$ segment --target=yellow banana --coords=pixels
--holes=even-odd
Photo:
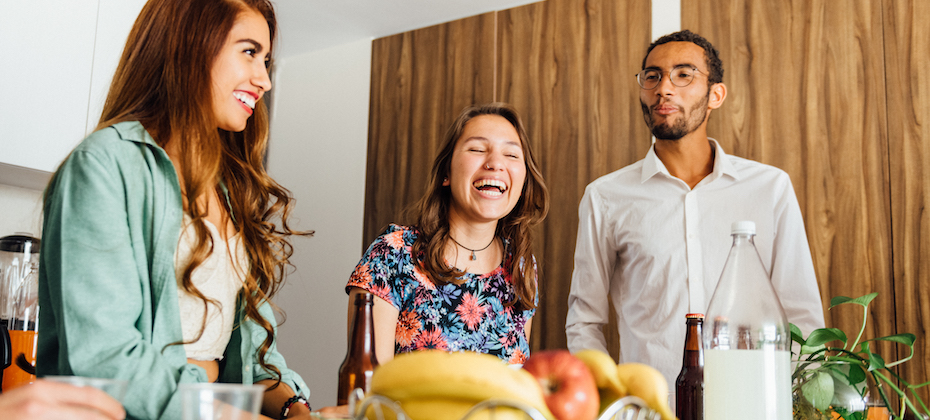
[[[644,364],[636,363],[624,363],[617,366],[618,376],[621,382],[625,385],[628,395],[632,395],[640,398],[651,408],[655,410],[662,416],[663,420],[672,420],[676,419],[668,404],[668,384],[664,377],[659,371],[652,367]]]
[[[441,399],[412,399],[401,402],[400,406],[409,417],[414,420],[461,420],[475,405],[475,401],[443,398]],[[468,420],[522,420],[526,418],[522,411],[507,407],[497,407],[493,409],[483,409],[472,414]],[[375,419],[370,409],[368,415],[368,419]],[[395,416],[386,416],[384,420],[389,420]]]
[[[451,353],[433,350],[425,350],[400,355],[375,369],[371,383],[371,393],[384,396],[400,403],[405,410],[409,406],[416,410],[428,411],[445,403],[452,404],[460,401],[462,406],[470,407],[487,399],[509,400],[528,405],[538,410],[549,419],[554,418],[546,407],[541,388],[536,378],[524,370],[510,368],[495,356],[470,352]],[[409,412],[413,420],[430,419],[435,417],[419,417]]]
[[[617,371],[618,366],[609,354],[600,350],[592,349],[583,349],[573,354],[585,363],[594,376],[596,385],[600,392],[602,397],[607,396],[610,403],[626,395],[627,392],[624,385],[620,382]]]

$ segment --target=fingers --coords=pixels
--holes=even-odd
[[[78,387],[67,384],[50,381],[39,380],[34,384],[30,385],[31,393],[41,400],[47,401],[59,410],[75,413],[68,415],[80,419],[109,419],[120,420],[126,417],[125,411],[120,403],[101,390],[91,387]]]

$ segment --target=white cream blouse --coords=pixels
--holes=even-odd
[[[247,258],[241,237],[238,233],[224,241],[218,230],[211,222],[203,220],[213,240],[214,250],[201,265],[192,272],[191,279],[196,288],[205,296],[216,301],[219,305],[208,302],[206,321],[204,326],[204,304],[199,298],[179,288],[178,295],[183,337],[184,342],[188,342],[195,339],[203,327],[203,333],[198,340],[183,346],[188,358],[198,360],[221,360],[231,336],[235,316],[237,295],[243,285],[248,267]],[[175,256],[175,265],[176,277],[180,279],[185,268],[191,259],[191,255],[196,236],[190,217],[185,213],[179,242]]]

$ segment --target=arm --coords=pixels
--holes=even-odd
[[[77,387],[66,384],[47,381],[40,379],[33,384],[22,386],[4,393],[0,397],[0,417],[7,420],[75,419],[98,420],[117,420],[125,418],[126,414],[119,402],[100,390],[89,387]]]
[[[263,397],[262,413],[273,418],[277,418],[286,400],[293,396],[298,395],[308,397],[308,387],[301,377],[287,366],[285,359],[277,350],[277,325],[274,329],[275,339],[265,356],[266,361],[281,371],[281,383],[276,388],[267,390]],[[249,334],[251,340],[248,348],[242,351],[242,355],[252,361],[249,371],[257,373],[252,379],[253,383],[267,385],[269,388],[277,382],[275,377],[269,372],[265,371],[257,361],[258,351],[266,336],[266,331],[257,324],[250,320],[241,324],[242,334]],[[266,301],[259,308],[260,314],[272,323],[276,322],[271,305]],[[294,405],[288,416],[289,418],[300,414],[310,414],[305,406]]]
[[[150,176],[142,153],[133,145],[132,153],[137,159],[101,152],[102,148],[75,151],[61,168],[46,204],[40,270],[40,299],[41,305],[39,375],[60,374],[123,379],[129,382],[123,403],[129,416],[144,418],[174,417],[179,407],[176,391],[178,383],[206,381],[204,371],[186,363],[182,347],[153,344],[153,336],[181,338],[180,328],[157,324],[156,312],[161,308],[153,295],[158,295],[164,290],[156,286],[154,271],[165,266],[149,262],[154,233],[145,230],[151,221],[144,217],[150,206],[160,209],[174,205],[163,200],[176,196],[158,189],[165,180]],[[146,191],[156,191],[149,197],[143,197]],[[176,215],[179,229],[180,214]]]
[[[815,329],[824,327],[823,305],[820,294],[801,212],[790,180],[786,180],[786,185],[778,200],[775,216],[775,239],[773,245],[771,279],[784,309],[789,322],[793,323],[799,327],[805,336]]]
[[[568,299],[568,313],[566,321],[566,331],[568,347],[572,352],[587,348],[597,349],[607,351],[603,327],[608,321],[609,306],[608,302],[610,275],[616,262],[616,252],[608,243],[601,209],[590,186],[586,190],[579,207],[579,223],[570,293]]]
[[[278,419],[284,405],[290,398],[297,394],[286,383],[282,382],[277,388],[267,390],[263,396],[261,412],[270,419]],[[310,409],[303,404],[299,403],[293,403],[288,413],[287,418],[310,418]],[[270,388],[277,382],[271,379],[268,379],[256,382]]]

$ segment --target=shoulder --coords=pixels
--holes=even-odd
[[[159,160],[168,159],[163,150],[158,146],[140,123],[136,121],[128,121],[115,124],[95,131],[79,143],[65,161],[63,168],[75,161],[81,162],[91,160],[106,165],[115,165],[119,166],[129,163],[134,165],[143,161],[153,159]]]
[[[632,183],[640,183],[642,175],[643,159],[639,161],[599,177],[587,185],[586,190],[596,191],[623,185],[628,185]]]
[[[727,155],[727,158],[734,169],[739,175],[740,179],[751,182],[765,184],[771,187],[779,187],[784,188],[791,185],[790,177],[787,172],[777,167],[756,161],[732,155]]]
[[[409,254],[413,244],[417,238],[416,230],[411,227],[394,224],[390,224],[381,234],[372,241],[366,253],[366,259],[371,260],[377,260],[385,258],[396,259],[403,255]]]

